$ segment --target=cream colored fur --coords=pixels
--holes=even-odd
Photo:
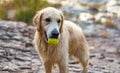
[[[52,73],[52,65],[57,64],[59,68],[60,73],[68,73],[68,61],[69,55],[73,55],[78,58],[83,68],[83,73],[87,73],[88,63],[89,65],[89,59],[88,44],[84,35],[80,27],[75,24],[72,22],[64,20],[63,17],[62,13],[58,10],[52,7],[47,7],[49,8],[46,8],[38,12],[35,16],[33,20],[34,25],[36,26],[36,30],[34,38],[35,46],[36,49],[39,55],[40,56],[42,57],[44,64],[46,72],[47,73]],[[48,28],[52,26],[53,27],[55,26],[50,25],[46,25],[45,26],[46,22],[42,20],[46,17],[48,16],[51,17],[53,20],[57,18],[60,18],[61,19],[61,23],[58,28],[60,29],[59,42],[57,46],[52,46],[48,44],[44,34],[44,31],[47,31]]]

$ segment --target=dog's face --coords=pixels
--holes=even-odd
[[[33,20],[34,25],[36,25],[38,31],[42,32],[43,34],[44,36],[45,34],[46,39],[51,38],[59,38],[61,32],[62,32],[63,18],[63,14],[61,12],[54,8],[50,7],[46,8],[38,12],[35,16]]]

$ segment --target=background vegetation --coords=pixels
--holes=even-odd
[[[33,22],[32,21],[32,19],[36,12],[41,9],[49,6],[59,7],[61,5],[59,4],[51,4],[49,3],[45,0],[8,0],[10,1],[4,0],[0,0],[0,18],[3,19],[10,20],[23,21],[29,23]]]

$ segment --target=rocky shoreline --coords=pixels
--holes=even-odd
[[[33,38],[35,30],[36,29],[32,26],[28,26],[26,23],[20,22],[8,21],[0,20],[0,73],[39,73],[44,73],[44,68],[41,61],[38,56],[34,48],[33,43]],[[119,30],[115,29],[111,29],[112,32],[107,31],[108,34],[111,34],[106,38],[100,37],[98,33],[101,31],[96,31],[97,33],[92,36],[87,36],[87,39],[89,43],[90,47],[90,59],[91,57],[89,68],[89,73],[119,73],[120,71],[120,44],[119,46],[120,40],[120,35]],[[82,69],[80,68],[79,64],[69,64],[69,72],[72,73],[77,73],[81,72]],[[56,66],[55,67],[54,73],[58,73],[58,70]],[[97,28],[97,30],[101,30],[103,28],[101,27],[102,28]]]

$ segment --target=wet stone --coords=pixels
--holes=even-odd
[[[25,46],[28,47],[33,47],[33,43],[29,42],[30,43],[26,43]]]
[[[23,37],[21,36],[13,36],[12,39],[15,40],[19,41],[23,41]]]
[[[6,34],[6,32],[0,28],[0,36],[2,36]]]
[[[6,35],[10,37],[11,37],[16,35],[16,33],[10,32],[6,32]]]
[[[31,61],[31,58],[27,57],[19,56],[20,57],[15,57],[16,60],[25,61]]]
[[[1,49],[0,50],[0,55],[4,55],[5,54],[5,50]]]
[[[27,66],[21,66],[18,68],[23,69],[31,69],[31,67]]]
[[[114,59],[112,58],[108,58],[106,59],[110,62],[114,62]]]
[[[10,38],[8,36],[4,35],[2,36],[0,36],[0,39],[3,40],[9,40]]]

